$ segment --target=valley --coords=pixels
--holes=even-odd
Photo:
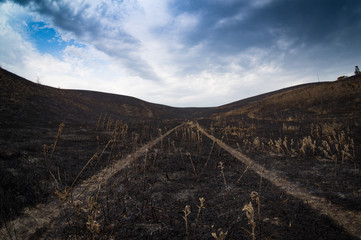
[[[136,98],[87,91],[55,89],[30,82],[2,69],[0,77],[1,88],[0,147],[1,180],[0,193],[1,238],[6,239],[361,239],[361,157],[361,78],[353,78],[337,81],[300,85],[213,108],[177,108],[145,102]]]

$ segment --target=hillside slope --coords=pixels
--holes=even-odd
[[[218,108],[219,114],[213,114],[213,116],[234,117],[246,116],[251,118],[292,120],[293,119],[339,119],[350,120],[361,117],[361,76],[354,76],[347,79],[331,82],[312,83],[300,85],[253,97],[225,105]]]
[[[69,90],[59,89],[38,84],[29,81],[3,69],[0,69],[0,122],[3,127],[17,125],[21,126],[28,125],[34,126],[39,125],[56,125],[60,122],[82,124],[91,122],[94,123],[99,118],[100,114],[106,114],[114,119],[126,120],[139,120],[187,118],[198,112],[202,113],[203,109],[193,108],[176,108],[163,105],[150,103],[133,97],[91,91],[77,90]]]

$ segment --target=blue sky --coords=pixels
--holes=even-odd
[[[43,22],[35,22],[29,21],[25,27],[25,33],[26,31],[28,36],[28,40],[32,43],[41,54],[50,54],[57,57],[60,57],[62,52],[68,44],[62,40],[61,36],[57,34],[55,30],[51,27],[49,27]]]
[[[0,0],[0,66],[32,81],[40,80],[45,85],[70,89],[86,89],[132,96],[148,101],[174,106],[217,106],[278,89],[303,83],[319,81],[332,81],[343,75],[353,75],[354,65],[361,65],[361,1],[357,0],[175,0],[94,0],[90,1],[76,0]]]

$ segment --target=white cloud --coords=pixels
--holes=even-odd
[[[21,8],[16,5],[9,3],[0,5],[0,12],[4,12],[0,16],[0,45],[2,46],[0,49],[0,54],[2,63],[2,67],[9,69],[11,71],[19,70],[23,68],[21,66],[26,61],[29,55],[35,52],[35,48],[28,42],[24,40],[19,32],[13,30],[12,26],[9,23],[9,16],[17,16],[20,20],[21,24],[24,24],[22,20],[24,12]]]
[[[106,44],[110,48],[103,52],[94,47],[89,43],[80,47],[72,45],[66,47],[60,60],[50,55],[42,55],[7,23],[5,17],[1,18],[2,33],[0,41],[9,48],[7,52],[0,52],[4,56],[9,56],[4,61],[4,67],[34,81],[38,78],[44,84],[62,88],[85,89],[102,91],[134,96],[148,101],[178,106],[212,106],[219,105],[258,93],[257,88],[261,83],[260,76],[278,74],[280,70],[271,63],[266,64],[262,61],[269,53],[259,49],[250,49],[244,53],[228,57],[221,57],[215,61],[209,60],[204,70],[190,74],[176,75],[177,70],[182,71],[182,65],[175,65],[177,60],[188,61],[198,57],[204,50],[202,43],[187,50],[177,38],[177,34],[181,34],[187,24],[197,25],[197,16],[181,15],[172,22],[165,12],[162,20],[147,26],[145,20],[139,20],[138,13],[126,18],[124,23],[125,29],[142,43],[141,47],[137,52],[140,58],[145,59],[157,72],[163,78],[162,82],[154,82],[132,75],[122,67],[122,62],[115,56],[108,56],[109,51],[122,51],[123,46],[117,46],[117,39],[109,38],[93,45]],[[167,33],[159,39],[156,34],[152,31],[153,27],[158,26],[167,28],[167,24],[177,30],[170,29],[169,32],[176,32],[174,42],[168,43]],[[19,11],[20,7],[12,5],[12,13]],[[143,6],[139,10],[151,12]],[[145,24],[141,27],[132,29],[138,24]]]
[[[240,39],[234,39],[229,36],[241,36],[237,34],[230,34],[225,42],[217,35],[217,31],[224,28],[230,31],[239,31],[234,22],[247,22],[249,17],[253,17],[257,10],[265,7],[274,1],[268,0],[249,1],[246,8],[240,8],[229,16],[220,14],[218,19],[211,19],[208,26],[199,11],[182,11],[175,13],[169,9],[169,1],[126,0],[122,1],[102,0],[85,2],[80,0],[63,1],[46,1],[30,6],[31,10],[9,2],[0,3],[0,45],[5,47],[0,48],[0,63],[2,67],[34,81],[39,77],[42,83],[56,87],[96,90],[133,96],[149,101],[175,106],[215,106],[295,84],[317,80],[314,64],[316,60],[308,61],[307,55],[314,56],[322,46],[305,49],[295,36],[290,36],[283,27],[278,25],[263,28],[271,38],[266,46],[258,47],[247,41],[254,38],[242,35]],[[45,22],[57,32],[68,45],[58,57],[47,54],[42,54],[34,47],[23,29],[28,20]],[[351,61],[343,63],[336,69],[326,71],[320,70],[319,75],[321,80],[337,79],[334,74]],[[218,49],[230,45],[232,50],[223,52]],[[226,3],[229,8],[234,4],[233,0]],[[326,45],[319,54],[326,52]],[[223,4],[222,0],[211,3]],[[72,40],[81,44],[71,44]],[[244,34],[253,34],[244,30]],[[216,32],[209,33],[210,28]],[[203,31],[202,26],[208,29]],[[246,11],[251,8],[252,12]]]

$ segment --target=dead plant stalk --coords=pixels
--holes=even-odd
[[[188,221],[188,217],[191,212],[190,207],[190,205],[186,205],[184,211],[183,209],[184,215],[182,218],[184,219],[185,223],[186,236],[186,240],[189,240],[189,232]]]
[[[205,209],[204,204],[205,200],[202,196],[202,198],[199,198],[200,204],[198,207],[197,217],[196,220],[194,229],[193,238],[194,239],[196,239],[196,230],[198,225],[201,212],[202,209]]]

